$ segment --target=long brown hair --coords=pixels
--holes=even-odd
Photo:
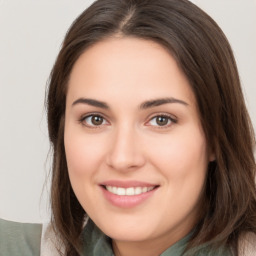
[[[246,232],[256,232],[256,200],[255,177],[255,160],[253,154],[255,139],[252,126],[245,105],[235,60],[230,46],[223,32],[213,20],[199,8],[187,0],[98,0],[80,15],[74,22],[65,37],[62,47],[50,76],[47,102],[49,135],[54,154],[52,169],[51,204],[52,208],[52,223],[66,251],[66,255],[79,255],[82,241],[81,234],[86,213],[79,203],[72,189],[68,175],[64,144],[64,127],[66,92],[69,78],[73,65],[82,53],[90,46],[108,37],[117,36],[127,37],[131,36],[154,41],[166,48],[176,60],[179,66],[190,82],[191,87],[196,97],[202,125],[209,145],[215,153],[216,161],[210,163],[206,179],[201,218],[189,243],[187,248],[198,247],[206,243],[213,248],[227,245],[232,250],[234,255],[238,255],[238,238]]]

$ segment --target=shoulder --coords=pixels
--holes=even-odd
[[[40,246],[41,240],[42,224],[36,224],[22,223],[4,220],[0,218],[0,256],[11,256],[22,255],[33,256],[40,255]]]
[[[0,256],[18,256],[22,255],[31,256],[59,256],[63,254],[63,249],[58,245],[60,244],[57,239],[53,228],[49,223],[43,224],[22,223],[0,219]]]
[[[240,237],[239,242],[239,256],[255,256],[256,252],[256,234],[251,232],[249,232],[244,235]]]

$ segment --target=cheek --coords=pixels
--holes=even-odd
[[[68,128],[65,133],[64,139],[65,149],[67,161],[68,168],[70,175],[87,175],[92,172],[96,169],[98,164],[99,164],[103,154],[103,145],[96,139],[92,136],[85,136],[84,134],[77,132],[69,132]]]
[[[158,164],[159,170],[161,170],[162,174],[165,178],[166,188],[166,193],[170,200],[170,205],[160,206],[158,207],[166,207],[166,210],[173,219],[180,215],[190,214],[195,209],[197,209],[200,198],[203,191],[208,164],[207,155],[207,147],[204,136],[197,132],[193,133],[191,128],[191,133],[187,133],[183,132],[181,137],[177,135],[165,141],[165,146],[158,150],[158,157],[156,165]],[[173,209],[177,209],[174,212]]]
[[[64,138],[64,142],[67,162],[68,172],[71,184],[74,192],[78,200],[84,209],[88,209],[93,208],[93,201],[90,199],[94,198],[93,196],[93,192],[92,188],[95,182],[94,178],[98,170],[99,170],[103,153],[103,145],[99,143],[99,140],[95,139],[94,136],[87,136],[82,132],[76,129],[67,127],[65,131]]]
[[[154,159],[153,164],[159,167],[158,168],[169,181],[175,181],[177,185],[185,184],[186,181],[190,180],[194,182],[199,178],[200,181],[204,179],[206,173],[208,162],[207,147],[204,135],[200,131],[199,129],[194,129],[191,127],[178,133],[174,133],[164,139],[161,144],[155,143],[156,147],[152,148],[151,154],[156,156],[151,158]]]

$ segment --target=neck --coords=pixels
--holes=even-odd
[[[115,256],[158,256],[185,236],[186,235],[176,234],[175,236],[169,237],[162,237],[156,240],[156,239],[145,241],[141,241],[137,242],[112,240],[112,246],[114,253]]]
[[[152,247],[148,246],[142,246],[141,244],[135,243],[129,243],[113,241],[112,244],[113,249],[114,253],[115,256],[153,256],[160,255],[161,251],[159,254],[158,250],[155,249],[155,245],[153,250]]]

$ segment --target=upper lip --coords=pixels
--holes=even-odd
[[[118,180],[107,180],[109,181],[105,181],[99,184],[102,186],[107,186],[120,187],[124,188],[135,187],[153,187],[158,186],[160,185],[156,184],[145,182],[133,180],[128,181]]]

